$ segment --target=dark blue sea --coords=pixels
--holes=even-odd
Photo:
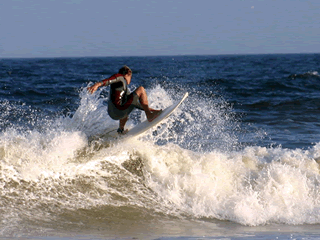
[[[135,57],[6,59],[0,59],[0,236],[12,239],[260,239],[316,239],[320,238],[320,63],[320,54],[273,54],[267,55],[171,56]],[[106,140],[106,135],[118,127],[118,122],[111,119],[107,114],[109,87],[103,87],[93,94],[87,93],[87,87],[117,72],[125,64],[133,70],[132,82],[129,86],[131,91],[140,86],[145,86],[151,108],[165,108],[181,98],[186,91],[190,94],[187,100],[165,121],[138,137],[128,140]],[[128,130],[146,119],[145,114],[139,110],[133,110],[126,126]]]

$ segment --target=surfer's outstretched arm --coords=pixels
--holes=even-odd
[[[95,92],[98,88],[102,86],[102,82],[98,82],[96,83],[92,86],[87,88],[88,90],[91,94]]]
[[[121,77],[123,77],[123,75],[119,74],[115,74],[113,75],[109,78],[107,78],[103,80],[100,82],[95,83],[93,86],[87,88],[90,93],[94,93],[99,87],[104,86],[108,86],[114,83],[116,83],[122,81]]]

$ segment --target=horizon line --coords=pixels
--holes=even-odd
[[[194,56],[238,56],[259,55],[289,55],[306,54],[304,55],[313,54],[320,54],[320,52],[297,52],[295,53],[235,53],[215,54],[185,54],[165,55],[122,55],[116,56],[118,55],[110,56],[89,56],[91,55],[85,56],[51,56],[45,57],[41,56],[35,57],[0,57],[0,60],[5,59],[44,59],[65,58],[118,58],[125,57],[123,58],[138,57],[136,58],[143,57],[173,57]]]

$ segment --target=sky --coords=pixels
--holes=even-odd
[[[104,56],[147,56],[170,55],[208,55],[231,54],[261,54],[284,53],[320,53],[320,0],[0,0],[0,58],[70,57]]]

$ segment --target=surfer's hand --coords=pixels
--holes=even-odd
[[[87,90],[90,91],[88,92],[92,94],[93,93],[102,85],[101,82],[97,82],[99,83],[96,83],[92,86],[87,88]]]

